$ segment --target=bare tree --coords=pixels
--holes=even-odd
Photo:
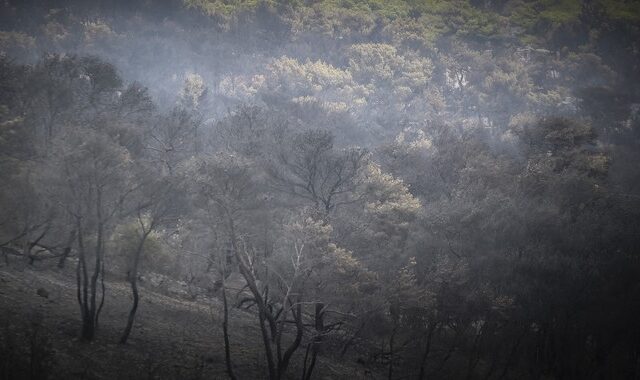
[[[257,269],[258,264],[251,243],[246,237],[247,221],[264,206],[264,195],[260,194],[261,187],[256,179],[256,174],[249,164],[231,156],[218,156],[194,162],[192,176],[199,203],[205,207],[206,215],[214,230],[221,229],[225,233],[240,273],[245,280],[249,295],[240,302],[242,306],[257,306],[258,318],[270,379],[281,379],[287,371],[292,357],[301,344],[303,335],[302,294],[295,293],[292,285],[278,300],[270,292],[269,286],[262,281]],[[285,347],[284,338],[290,321],[294,327],[294,339]]]
[[[82,318],[82,339],[93,340],[101,309],[104,304],[104,260],[106,247],[105,239],[125,200],[133,190],[133,184],[129,177],[128,167],[130,163],[127,151],[104,135],[92,130],[81,130],[66,134],[58,140],[51,164],[50,183],[55,185],[57,201],[73,219],[79,259],[76,270],[77,296]],[[91,268],[88,260],[94,259]]]
[[[334,138],[330,132],[322,130],[314,130],[299,134],[294,139],[292,148],[281,152],[269,170],[275,188],[281,191],[304,199],[311,202],[316,209],[326,215],[340,205],[357,201],[356,191],[361,184],[362,178],[362,172],[366,165],[369,156],[366,150],[355,148],[339,150],[334,149]]]
[[[152,198],[156,194],[152,194],[149,200],[142,203],[138,203],[135,208],[136,220],[138,226],[137,233],[138,242],[134,251],[132,264],[127,273],[127,279],[130,283],[133,299],[126,326],[120,339],[120,344],[126,344],[132,329],[139,302],[139,293],[137,284],[139,267],[147,239],[161,221],[162,217],[165,216],[167,209],[158,203],[163,202],[168,202],[171,200]]]

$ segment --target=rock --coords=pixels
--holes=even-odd
[[[38,295],[44,298],[48,298],[49,296],[49,292],[45,289],[41,287],[42,288],[38,288],[36,292],[37,294]]]

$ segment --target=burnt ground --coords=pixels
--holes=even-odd
[[[215,297],[200,297],[195,300],[167,292],[147,282],[141,284],[141,299],[133,330],[127,345],[116,344],[125,325],[131,300],[129,283],[106,274],[106,298],[96,339],[89,343],[79,340],[80,319],[76,296],[74,265],[70,262],[66,269],[15,264],[0,266],[0,379],[226,379],[222,330],[222,303]],[[233,308],[230,312],[230,335],[234,364],[239,379],[263,379],[266,370],[259,331],[253,312]],[[314,379],[370,379],[372,375],[352,360],[337,361],[326,357],[320,359]],[[300,372],[298,362],[290,369],[291,378],[298,378]],[[302,347],[297,354],[298,361],[304,353]]]

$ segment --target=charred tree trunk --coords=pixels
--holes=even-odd
[[[396,321],[390,337],[389,344],[389,356],[388,371],[387,375],[389,380],[393,379],[394,364],[394,360],[395,350],[394,352],[395,344],[395,339],[396,333],[398,328],[397,321]]]
[[[86,260],[86,251],[84,243],[84,232],[82,226],[81,218],[78,217],[76,221],[78,233],[77,240],[78,238],[79,258],[76,270],[77,290],[77,299],[80,307],[82,323],[81,334],[81,338],[87,341],[91,341],[94,336],[94,319],[90,309],[88,301],[89,279]]]
[[[296,301],[296,305],[291,305],[291,313],[295,322],[296,330],[296,335],[294,340],[282,355],[280,360],[280,353],[281,341],[284,324],[282,324],[278,332],[276,344],[278,349],[278,357],[279,357],[277,369],[277,375],[276,380],[279,380],[283,378],[290,363],[290,360],[292,356],[299,347],[302,339],[304,328],[302,318],[302,304]],[[283,316],[283,322],[285,320],[287,315]]]
[[[315,303],[315,323],[314,325],[316,333],[311,343],[311,358],[308,367],[306,361],[306,354],[305,356],[305,360],[303,372],[303,380],[309,380],[313,372],[316,362],[317,356],[321,349],[325,332],[324,317],[324,303]]]
[[[105,278],[104,259],[101,266],[100,274],[101,284],[101,296],[100,303],[96,311],[95,324],[96,329],[100,328],[99,327],[99,317],[103,308],[105,300],[106,289],[105,284]]]
[[[340,358],[343,358],[346,354],[348,350],[355,341],[357,339],[364,328],[366,324],[366,322],[362,322],[356,331],[350,336],[348,340],[344,343],[340,353]]]
[[[421,360],[419,376],[418,379],[420,380],[424,380],[426,373],[426,364],[430,353],[433,333],[436,327],[437,323],[430,323],[428,327],[428,331],[427,332],[425,349],[424,349]]]
[[[132,329],[133,324],[135,319],[135,315],[137,311],[139,300],[139,296],[137,284],[137,275],[133,275],[135,276],[131,276],[130,283],[133,298],[133,302],[128,317],[127,324],[122,335],[120,339],[120,344],[126,344]]]
[[[66,261],[68,258],[71,252],[71,248],[74,240],[75,240],[76,231],[72,230],[67,241],[65,245],[61,256],[58,262],[57,267],[61,269],[65,268]]]
[[[238,264],[240,272],[246,282],[258,309],[258,317],[268,368],[270,380],[279,380],[283,378],[288,368],[291,358],[301,344],[304,328],[302,318],[302,305],[298,298],[294,304],[292,297],[285,296],[284,309],[280,315],[275,315],[270,303],[268,289],[262,291],[258,288],[256,276],[252,271],[245,252],[240,252],[234,222],[231,216],[227,212],[229,233],[233,252]],[[296,327],[295,338],[283,352],[282,337],[286,325],[285,319],[290,312]]]
[[[94,249],[95,257],[93,265],[93,272],[89,278],[86,256],[86,248],[84,244],[84,234],[82,217],[76,215],[76,227],[78,239],[79,258],[76,276],[77,276],[77,296],[81,311],[82,323],[81,336],[83,340],[90,341],[94,339],[98,323],[98,317],[104,303],[105,288],[104,287],[104,265],[103,261],[104,253],[104,237],[105,221],[102,210],[102,190],[99,186],[97,189],[95,205],[97,218],[96,227],[96,243]],[[101,277],[102,295],[99,306],[98,303],[98,281]]]
[[[98,318],[97,293],[98,291],[98,281],[102,267],[104,235],[104,222],[102,214],[102,189],[98,187],[96,199],[97,230],[95,253],[95,259],[93,273],[91,277],[90,290],[90,304],[89,308],[92,320],[92,328],[95,329]]]
[[[225,360],[226,370],[228,375],[231,380],[236,380],[237,378],[234,373],[232,361],[231,362],[230,342],[228,328],[228,304],[226,290],[225,277],[225,273],[223,273],[222,278],[222,288],[223,310],[223,323],[222,323],[224,342],[225,356]]]
[[[32,251],[34,247],[36,247],[48,232],[50,228],[51,224],[48,224],[42,232],[34,241],[30,242],[27,243],[25,250],[25,255],[29,260],[29,265],[33,265],[36,259],[37,251],[36,254],[32,254]]]
[[[138,273],[140,261],[144,250],[144,245],[149,235],[152,230],[153,226],[150,226],[148,230],[143,227],[145,226],[141,223],[143,228],[142,235],[137,245],[131,270],[128,273],[128,280],[130,284],[132,293],[133,301],[128,317],[127,324],[120,339],[120,344],[126,344],[132,329],[139,302],[139,293],[137,285]]]

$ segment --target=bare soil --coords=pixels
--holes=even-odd
[[[116,344],[126,323],[131,300],[129,284],[115,276],[106,275],[106,298],[96,339],[89,343],[79,340],[80,318],[76,295],[74,265],[70,262],[66,269],[11,264],[0,266],[0,379],[226,379],[221,321],[222,317],[222,304],[218,298],[203,297],[193,300],[164,292],[148,283],[141,283],[141,299],[133,330],[127,345]],[[230,312],[230,333],[234,365],[239,379],[261,379],[265,377],[265,367],[259,331],[253,312],[233,308]],[[345,364],[321,357],[314,379],[370,379],[371,374],[352,361]],[[298,362],[290,370],[292,380],[299,377]],[[304,355],[302,347],[297,356]]]

